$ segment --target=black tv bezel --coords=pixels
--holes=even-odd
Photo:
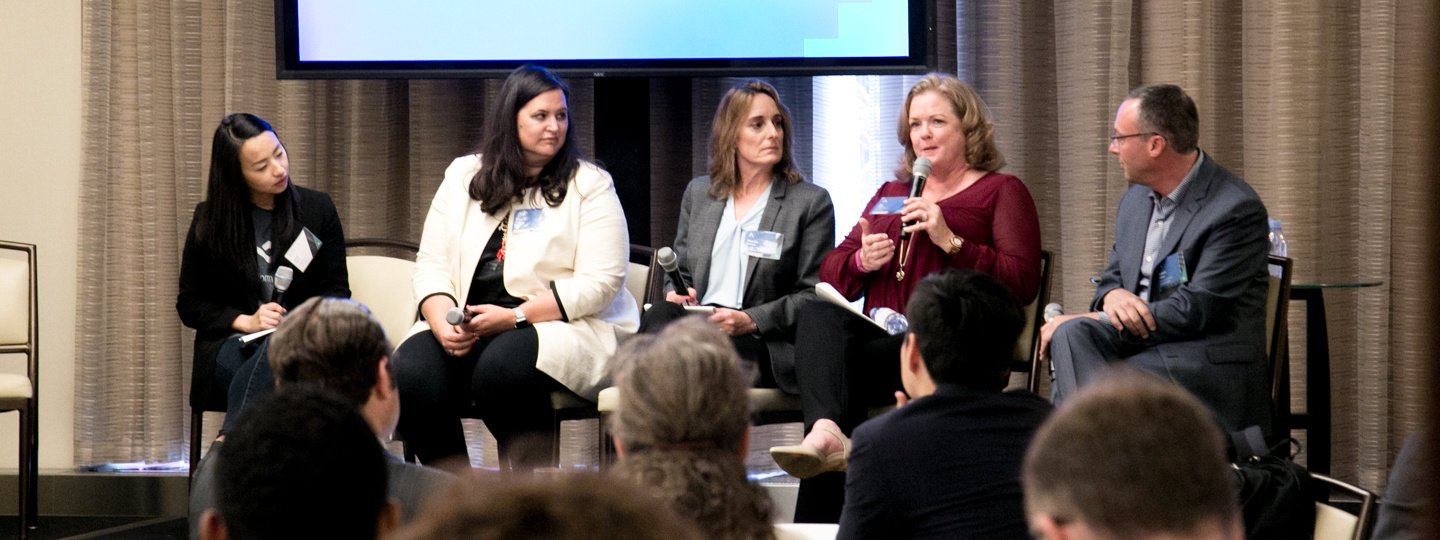
[[[564,77],[671,77],[874,75],[917,74],[935,70],[936,60],[935,7],[931,0],[909,0],[910,57],[887,57],[719,59],[554,60],[540,59],[505,61],[407,61],[303,62],[299,61],[297,17],[298,0],[275,0],[277,79],[407,79],[502,78],[521,65],[530,63],[543,65]]]

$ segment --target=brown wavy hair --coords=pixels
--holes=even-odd
[[[728,90],[722,98],[713,118],[709,160],[710,196],[719,199],[729,197],[740,183],[737,146],[740,130],[744,123],[752,101],[757,94],[763,94],[774,100],[782,118],[782,156],[773,168],[773,175],[792,184],[802,181],[804,176],[796,169],[792,156],[793,122],[787,107],[782,103],[775,88],[769,84],[758,80],[754,80]]]
[[[700,317],[690,317],[671,324],[657,336],[640,335],[628,340],[617,353],[620,401],[611,419],[614,432],[625,452],[613,473],[648,488],[680,515],[691,518],[708,538],[749,539],[773,539],[773,504],[764,490],[747,479],[741,450],[749,422],[747,378],[739,367],[739,358],[728,338]]]
[[[1004,166],[1005,162],[993,139],[994,127],[988,117],[987,107],[976,92],[963,82],[949,74],[933,72],[924,76],[909,90],[897,122],[897,137],[904,150],[902,162],[896,172],[896,179],[908,180],[912,173],[911,167],[916,157],[909,135],[909,109],[914,98],[924,92],[935,91],[947,99],[959,121],[966,143],[966,162],[969,167],[981,171],[996,171]]]

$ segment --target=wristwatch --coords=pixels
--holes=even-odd
[[[515,317],[515,327],[519,329],[523,325],[527,324],[527,319],[525,314],[521,308],[517,307],[511,309]]]
[[[952,234],[950,241],[950,247],[946,250],[948,255],[952,255],[958,254],[964,243],[964,239],[956,235]]]

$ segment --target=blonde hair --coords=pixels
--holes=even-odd
[[[933,91],[946,98],[958,119],[966,144],[965,160],[970,168],[982,171],[996,171],[1006,164],[993,139],[993,125],[989,119],[987,109],[983,101],[973,89],[958,79],[948,74],[931,72],[923,77],[908,92],[897,123],[897,134],[899,142],[904,148],[902,162],[896,172],[896,178],[909,179],[912,173],[911,167],[916,157],[910,138],[909,111],[914,98],[923,93]]]
[[[746,379],[738,365],[740,360],[728,338],[701,317],[690,317],[672,323],[657,336],[640,335],[631,339],[615,354],[620,367],[616,377],[621,399],[611,420],[614,432],[625,452],[613,472],[647,488],[667,502],[675,513],[691,518],[711,538],[773,538],[772,502],[761,488],[749,482],[740,452],[749,422]]]

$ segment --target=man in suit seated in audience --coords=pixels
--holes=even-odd
[[[319,386],[338,393],[357,408],[380,440],[388,440],[395,427],[399,413],[399,395],[389,367],[389,356],[392,349],[380,325],[364,306],[348,299],[317,296],[289,312],[270,340],[269,359],[279,390],[296,385]],[[453,480],[453,474],[409,463],[387,453],[387,468],[389,472],[389,496],[400,505],[402,521],[407,522],[412,519],[424,499]],[[214,472],[208,456],[197,471],[191,499],[192,534],[199,512],[212,507]],[[218,440],[214,445],[227,444]]]
[[[896,393],[900,408],[863,423],[854,431],[839,538],[1027,538],[1019,476],[1021,461],[1027,443],[1050,410],[1049,403],[1027,392],[1005,393],[1014,346],[1024,323],[1022,310],[1007,288],[987,275],[969,269],[933,274],[918,285],[908,305],[909,330],[900,353],[901,377],[905,393]]]
[[[372,429],[351,403],[326,389],[304,386],[279,392],[257,403],[229,434],[214,463],[216,508],[205,510],[200,520],[201,540],[229,540],[305,538],[373,539],[387,536],[397,525],[397,508],[387,500],[386,457]]]
[[[1048,540],[1095,539],[1239,540],[1244,537],[1243,521],[1238,506],[1234,473],[1226,458],[1222,434],[1207,409],[1186,391],[1148,374],[1124,369],[1089,386],[1064,405],[1040,428],[1025,458],[1023,473],[1026,512],[1034,537]]]
[[[1120,201],[1115,220],[1114,242],[1088,313],[1058,316],[1042,328],[1041,352],[1052,360],[1054,371],[1054,402],[1059,405],[1112,363],[1122,363],[1164,376],[1188,390],[1210,407],[1227,431],[1235,432],[1254,425],[1270,433],[1269,371],[1264,350],[1265,301],[1267,293],[1267,211],[1253,189],[1197,147],[1199,119],[1194,101],[1175,85],[1153,85],[1134,89],[1117,109],[1109,146],[1131,186]]]

